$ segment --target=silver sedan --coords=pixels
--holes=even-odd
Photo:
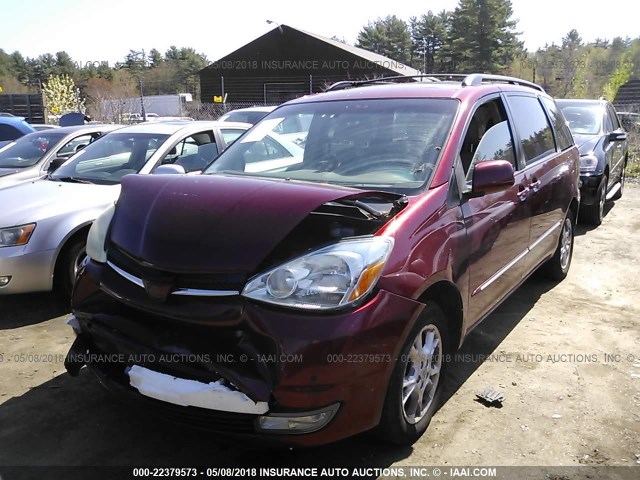
[[[71,156],[103,135],[120,127],[116,125],[98,125],[91,125],[66,127],[34,132],[23,136],[0,149],[0,188],[5,188],[15,184],[45,176],[50,169],[61,164],[63,159],[67,159]]]
[[[213,161],[219,152],[248,129],[251,125],[226,122],[196,122],[190,121],[140,124],[122,128],[106,135],[84,148],[46,178],[20,184],[0,190],[0,215],[0,294],[21,293],[52,290],[55,286],[65,295],[69,294],[75,280],[76,273],[85,256],[85,247],[88,230],[97,216],[119,197],[121,178],[128,174],[143,174],[169,172],[197,172]]]

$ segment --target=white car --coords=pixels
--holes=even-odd
[[[255,124],[264,117],[275,109],[277,106],[253,106],[255,107],[244,108],[233,110],[223,115],[219,119],[219,121],[226,122],[240,122],[244,123]]]

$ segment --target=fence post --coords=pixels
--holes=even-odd
[[[310,73],[309,78],[309,94],[313,94],[313,77]]]
[[[224,76],[221,76],[221,95],[224,99],[225,95],[224,77]]]

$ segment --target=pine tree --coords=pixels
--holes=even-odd
[[[394,15],[378,19],[374,22],[369,22],[358,35],[356,45],[357,46],[390,58],[403,63],[409,63],[411,56],[411,37],[406,23]]]
[[[437,15],[430,11],[418,18],[414,17],[410,20],[410,27],[412,43],[413,44],[411,65],[420,67],[423,73],[434,73],[438,71],[437,65],[440,60],[440,52],[446,40],[450,14],[444,10]]]
[[[500,73],[516,56],[522,49],[522,43],[518,41],[515,29],[518,20],[512,20],[513,8],[510,0],[460,0],[458,5],[452,14],[447,46],[446,51],[449,57],[449,65],[453,71],[467,72]]]

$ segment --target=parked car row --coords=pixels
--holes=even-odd
[[[0,212],[0,294],[20,293],[51,290],[56,286],[64,295],[69,296],[78,269],[84,258],[86,239],[89,228],[99,213],[118,198],[121,179],[128,174],[161,173],[165,165],[171,164],[170,173],[183,173],[204,168],[221,151],[248,128],[247,124],[208,122],[166,122],[136,125],[117,129],[113,126],[98,126],[66,127],[50,132],[31,134],[0,153],[0,165],[7,167],[0,181],[0,204],[13,206]],[[12,179],[38,177],[50,167],[65,160],[65,154],[77,151],[68,161],[44,178],[18,183]],[[113,131],[98,141],[91,141],[106,131]]]
[[[582,215],[597,224],[602,215],[600,201],[622,194],[627,139],[611,106],[602,101],[554,101],[540,86],[512,77],[471,74],[439,80],[433,76],[411,83],[385,79],[338,83],[324,93],[298,99],[260,113],[255,125],[231,122],[233,115],[216,122],[159,122],[91,132],[101,137],[85,145],[77,140],[90,131],[62,129],[35,134],[0,153],[9,169],[33,168],[40,178],[0,188],[0,204],[16,206],[0,214],[0,294],[58,289],[71,296],[73,316],[69,322],[77,336],[64,364],[71,376],[87,365],[110,390],[142,403],[168,417],[227,435],[299,445],[319,445],[370,430],[394,444],[411,444],[423,434],[439,404],[447,354],[458,349],[472,330],[540,267],[555,281],[565,278],[571,265],[575,222]],[[63,152],[75,153],[56,170]]]

